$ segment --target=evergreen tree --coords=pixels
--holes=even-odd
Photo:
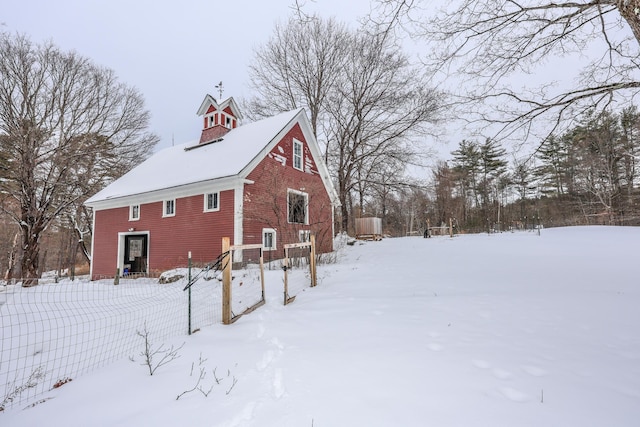
[[[564,195],[566,191],[566,176],[568,164],[568,159],[567,138],[558,138],[552,135],[544,142],[537,152],[537,157],[542,164],[536,168],[535,175],[539,178],[540,182],[541,192],[544,194]]]
[[[621,165],[622,181],[624,181],[624,201],[625,209],[630,209],[633,205],[633,190],[637,177],[636,166],[640,153],[640,113],[636,106],[631,106],[624,109],[620,115],[621,141],[622,154]]]
[[[455,178],[455,174],[446,162],[439,162],[433,171],[433,175],[435,199],[435,217],[432,224],[436,226],[447,222],[449,218],[455,216],[454,196]]]
[[[487,138],[484,144],[480,145],[479,150],[479,167],[481,175],[481,179],[479,185],[479,192],[481,196],[482,208],[486,210],[491,202],[495,200],[497,192],[496,184],[500,177],[505,174],[506,170],[507,162],[504,158],[506,154],[506,150],[500,146],[497,141]]]
[[[480,153],[476,142],[472,141],[462,140],[459,144],[458,149],[452,152],[453,158],[453,169],[456,175],[456,179],[459,188],[460,196],[465,199],[465,206],[471,206],[475,207],[479,205],[477,180],[480,169]],[[472,203],[467,202],[470,198]],[[466,221],[466,214],[463,220]]]
[[[530,191],[536,187],[532,187],[532,181],[534,180],[533,173],[533,169],[529,161],[523,160],[516,160],[514,163],[514,170],[511,178],[511,182],[514,186],[519,197],[520,212],[519,213],[520,219],[524,218],[526,214],[526,201]]]

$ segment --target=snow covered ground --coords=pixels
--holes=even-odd
[[[125,359],[76,379],[42,396],[43,403],[0,412],[0,425],[17,427],[43,425],[88,426],[369,426],[638,426],[640,419],[640,228],[576,227],[528,232],[450,237],[388,239],[345,247],[337,264],[320,266],[318,287],[303,291],[290,306],[282,306],[281,271],[267,271],[267,304],[229,326],[213,325],[193,335],[152,343],[167,346],[184,344],[178,358],[149,375],[138,352]],[[202,368],[206,372],[197,389],[176,397],[196,386]]]

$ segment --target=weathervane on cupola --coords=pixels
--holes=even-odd
[[[223,90],[224,92],[223,83],[221,80],[218,85],[213,86],[217,89],[218,89],[219,95],[219,99],[220,101],[222,100]]]
[[[207,94],[201,104],[196,114],[203,117],[203,126],[199,145],[221,141],[225,134],[239,126],[242,116],[237,104],[232,97],[228,97],[225,101],[217,100],[212,96]],[[222,80],[215,87],[219,94],[220,98],[222,97],[224,90]]]

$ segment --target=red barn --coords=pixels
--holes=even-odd
[[[185,265],[189,250],[195,262],[209,262],[221,254],[221,237],[230,237],[232,244],[251,244],[260,243],[274,251],[274,259],[282,252],[282,245],[308,239],[310,234],[315,234],[318,252],[330,252],[333,248],[333,209],[340,204],[304,109],[299,109],[240,126],[241,115],[232,97],[220,103],[208,94],[197,112],[205,120],[200,141],[167,148],[160,151],[86,201],[94,213],[91,273],[92,278],[113,277],[117,269],[134,273],[158,272]]]

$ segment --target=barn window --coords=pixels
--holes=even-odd
[[[299,230],[299,241],[302,243],[306,242],[310,242],[311,232],[310,230]]]
[[[140,219],[140,206],[138,205],[131,205],[130,207],[129,216],[129,220],[131,221],[135,221]]]
[[[175,199],[170,199],[172,200],[165,200],[163,203],[163,217],[168,217],[175,216]]]
[[[262,231],[262,244],[265,250],[275,250],[276,248],[276,230],[271,228],[264,228]]]
[[[217,192],[211,192],[213,193],[209,193],[205,194],[204,201],[205,205],[204,206],[204,211],[207,212],[215,211],[219,211],[220,207],[219,206],[219,193]]]
[[[230,129],[232,128],[232,118],[228,116],[225,116],[226,120],[225,121],[225,126]]]
[[[210,115],[206,117],[206,127],[213,127],[214,125],[214,115]]]
[[[288,190],[287,200],[288,202],[288,222],[291,223],[308,224],[308,194],[299,191],[293,190]]]
[[[298,141],[294,139],[293,142],[293,166],[294,168],[299,170],[303,170],[302,163],[302,157],[303,147],[302,142]]]

